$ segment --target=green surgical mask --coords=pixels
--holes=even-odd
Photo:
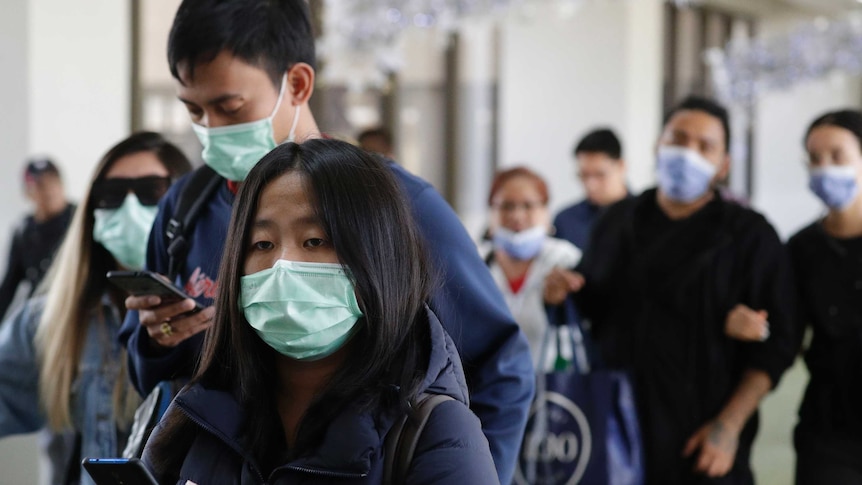
[[[206,164],[210,166],[215,172],[229,180],[238,182],[243,181],[251,170],[259,161],[264,156],[276,147],[272,121],[280,106],[284,95],[286,80],[286,73],[282,81],[276,105],[269,117],[256,121],[220,127],[210,128],[193,123],[192,127],[203,147],[202,156]],[[298,105],[295,110],[294,118],[286,142],[294,141],[300,110]]]
[[[338,264],[299,262],[278,260],[273,267],[241,277],[241,294],[240,305],[246,319],[263,341],[280,353],[293,359],[312,361],[327,357],[342,347],[353,334],[358,320],[362,315],[357,302],[353,285],[344,268]]]
[[[136,270],[144,267],[148,239],[158,210],[157,206],[146,206],[141,204],[136,195],[129,193],[119,208],[113,209],[94,209],[94,218],[93,239],[104,246],[113,256],[118,263],[127,268]]]

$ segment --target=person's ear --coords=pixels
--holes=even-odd
[[[295,64],[288,70],[287,77],[287,92],[292,105],[301,105],[306,103],[312,95],[314,87],[315,73],[314,69],[306,63],[301,62]]]

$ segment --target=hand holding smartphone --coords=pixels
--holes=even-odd
[[[140,271],[111,271],[107,273],[107,277],[110,282],[133,296],[143,296],[152,295],[159,296],[161,300],[161,306],[192,298],[162,275],[151,271],[142,270]],[[182,316],[193,314],[202,310],[202,306],[196,302],[195,308]]]

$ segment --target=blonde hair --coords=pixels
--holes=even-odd
[[[50,428],[57,431],[72,427],[70,407],[73,383],[76,378],[90,323],[93,318],[100,319],[106,338],[108,333],[104,325],[105,320],[100,303],[101,294],[92,296],[93,290],[88,287],[94,276],[92,262],[94,258],[92,232],[93,222],[92,209],[88,201],[76,211],[63,242],[58,250],[53,263],[40,289],[45,295],[45,305],[37,328],[35,341],[38,360],[40,364],[39,390],[40,400]],[[114,407],[119,425],[130,422],[137,402],[137,396],[128,381],[125,371],[125,350],[121,356],[122,365],[114,387]]]
[[[39,388],[40,402],[51,430],[62,430],[72,427],[70,407],[73,384],[78,374],[79,365],[91,320],[100,320],[101,337],[105,339],[115,338],[108,329],[101,301],[107,289],[106,271],[118,268],[117,264],[106,250],[93,240],[94,209],[90,194],[94,184],[103,179],[109,168],[118,160],[130,154],[148,151],[154,153],[173,178],[191,169],[188,161],[180,151],[156,133],[142,132],[133,135],[114,146],[101,160],[88,187],[81,206],[77,209],[52,265],[39,291],[45,294],[45,305],[37,328],[35,341],[38,361],[40,365]],[[126,367],[126,352],[124,348],[119,357],[120,363],[113,390],[113,407],[118,426],[125,427],[130,424],[140,399],[129,380]]]

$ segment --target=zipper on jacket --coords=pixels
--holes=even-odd
[[[319,469],[296,465],[285,465],[276,469],[273,473],[283,470],[289,470],[318,476],[322,476],[336,478],[342,478],[346,479],[351,478],[364,478],[368,476],[368,473],[352,472],[343,472]]]
[[[259,479],[261,484],[265,484],[268,483],[262,474],[254,464],[254,462],[249,455],[232,441],[215,429],[195,416],[178,401],[174,401],[177,403],[177,408],[193,422],[200,427],[222,441],[241,456],[248,464],[251,469]]]

